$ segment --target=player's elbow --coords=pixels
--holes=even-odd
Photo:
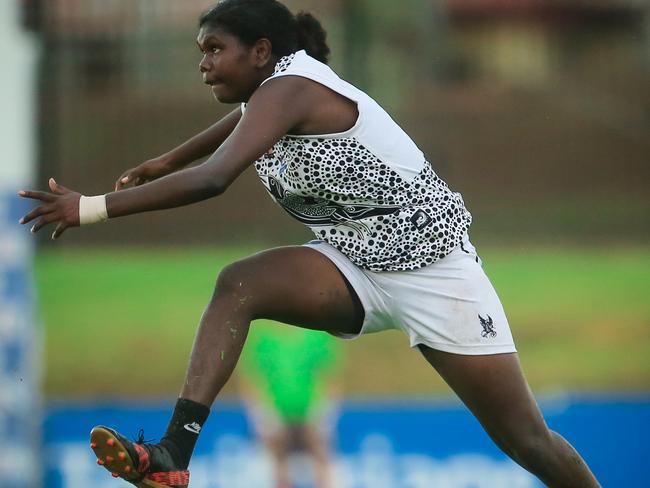
[[[207,174],[207,182],[210,186],[211,190],[215,196],[220,195],[225,192],[239,175],[240,173],[225,171],[221,168],[210,168]]]
[[[208,198],[218,196],[225,192],[230,183],[224,176],[217,173],[204,165],[196,167],[197,186],[201,187],[201,193],[205,194]]]
[[[207,188],[208,186],[207,190],[212,197],[219,196],[225,192],[229,185],[222,180],[218,178],[209,178],[206,182]]]

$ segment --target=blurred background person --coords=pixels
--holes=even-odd
[[[250,334],[237,375],[240,391],[255,433],[272,458],[274,468],[276,488],[289,488],[305,476],[303,465],[297,464],[294,470],[290,461],[293,453],[306,453],[312,461],[313,484],[314,488],[333,488],[331,454],[331,437],[339,396],[339,386],[342,354],[335,338],[323,332],[291,327],[286,330],[267,325],[256,327]]]

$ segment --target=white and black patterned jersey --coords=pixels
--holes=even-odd
[[[309,227],[317,237],[337,248],[359,267],[373,271],[389,271],[412,270],[428,265],[445,256],[460,244],[471,223],[471,215],[466,209],[460,194],[453,192],[436,174],[423,154],[406,134],[372,98],[340,78],[326,65],[307,55],[305,51],[299,51],[280,59],[271,78],[289,75],[300,76],[316,81],[356,103],[359,115],[354,127],[342,133],[317,135],[285,135],[263,156],[254,163],[257,173],[273,199],[292,216]]]

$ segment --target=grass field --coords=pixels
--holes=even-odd
[[[169,396],[177,393],[183,377],[196,326],[220,268],[256,250],[244,247],[215,250],[189,249],[167,250],[45,250],[36,255],[36,277],[41,316],[45,329],[45,393],[50,397],[98,397]],[[482,250],[484,265],[500,295],[509,317],[525,371],[535,391],[564,390],[625,390],[650,388],[650,248],[580,249],[491,248]],[[447,387],[408,344],[406,337],[396,332],[384,332],[342,344],[345,359],[343,387],[346,394],[423,394],[447,392]],[[283,331],[285,326],[267,325]]]

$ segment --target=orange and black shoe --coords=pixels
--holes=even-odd
[[[97,463],[105,468],[115,477],[120,477],[139,488],[188,488],[190,471],[178,469],[167,449],[159,444],[145,444],[143,430],[139,434],[139,439],[135,442],[130,441],[112,429],[101,426],[92,429],[90,436],[91,442],[90,446],[97,456]]]

